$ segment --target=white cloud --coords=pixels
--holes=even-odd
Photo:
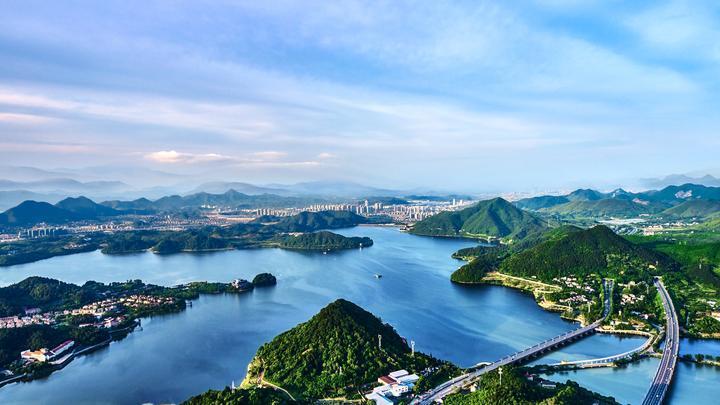
[[[159,151],[146,154],[145,158],[157,163],[170,164],[191,164],[215,162],[231,161],[234,158],[213,153],[202,154],[184,153],[178,152],[174,150],[168,150],[166,151]]]
[[[287,156],[287,152],[277,151],[262,151],[258,152],[255,152],[251,155],[259,159],[264,160],[275,160],[283,158]]]

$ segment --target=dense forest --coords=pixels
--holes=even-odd
[[[183,405],[276,405],[297,404],[298,402],[290,400],[287,395],[281,392],[270,388],[252,387],[245,389],[239,389],[231,390],[228,386],[223,390],[210,390],[203,394],[192,397],[183,403]]]
[[[325,251],[345,249],[350,249],[362,247],[370,247],[373,243],[372,239],[365,237],[347,237],[327,231],[320,231],[318,232],[306,233],[294,236],[281,236],[278,243],[279,247],[287,249],[310,250],[320,250]]]
[[[497,198],[490,200],[482,201],[470,207],[457,211],[446,211],[432,216],[415,224],[411,230],[414,234],[430,236],[485,237],[494,237],[509,240],[518,240],[544,232],[548,228],[541,219],[530,213],[516,207],[502,198]]]
[[[389,325],[351,302],[340,299],[330,304],[309,320],[282,334],[260,347],[251,363],[244,386],[256,384],[260,378],[290,391],[296,398],[311,399],[356,396],[359,388],[394,370],[405,369],[416,373],[430,366],[443,364],[441,362],[418,352],[413,356],[405,340]],[[382,346],[378,345],[378,335],[382,336]]]
[[[500,384],[500,378],[497,370],[484,375],[473,393],[462,393],[451,395],[444,399],[443,403],[449,405],[475,405],[498,404],[530,404],[553,405],[597,404],[605,405],[618,404],[613,398],[599,395],[581,387],[577,384],[569,381],[564,384],[557,384],[556,389],[543,388],[538,383],[529,381],[516,367],[503,367],[502,384]]]
[[[541,280],[550,281],[555,277],[570,275],[583,275],[596,274],[606,277],[635,280],[649,280],[651,272],[670,271],[677,269],[677,263],[667,256],[635,244],[616,234],[605,226],[599,225],[590,229],[571,233],[563,237],[546,241],[531,248],[512,255],[501,263],[499,269],[504,273],[525,277],[534,276]]]

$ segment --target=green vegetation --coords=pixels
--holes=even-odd
[[[628,200],[612,199],[604,199],[593,201],[572,201],[558,205],[541,209],[540,211],[546,213],[558,214],[564,216],[586,218],[623,217],[634,217],[645,213],[656,212],[666,206],[657,207],[654,205],[644,204]]]
[[[720,188],[693,184],[684,184],[677,186],[669,186],[659,190],[653,190],[637,193],[633,193],[620,189],[607,193],[586,189],[577,190],[567,195],[561,196],[541,196],[524,199],[514,202],[518,207],[535,211],[546,214],[558,215],[567,220],[595,219],[605,217],[633,217],[642,214],[660,214],[665,217],[684,218],[694,217],[707,219],[716,215],[720,206]]]
[[[277,385],[289,391],[294,397],[307,400],[334,397],[347,397],[356,396],[360,388],[393,370],[402,369],[418,372],[432,366],[442,365],[441,362],[418,352],[413,357],[409,347],[390,325],[384,324],[377,317],[348,301],[340,299],[330,304],[309,320],[282,334],[260,347],[251,363],[243,386],[259,385],[264,381]],[[378,335],[382,335],[382,348],[378,347]]]
[[[291,235],[279,237],[278,246],[286,249],[330,251],[344,249],[350,249],[362,247],[370,247],[373,243],[372,239],[365,237],[347,237],[327,231],[320,231],[318,232],[306,233],[294,236]]]
[[[508,250],[500,247],[486,248],[484,252],[475,254],[474,258],[468,263],[462,266],[451,275],[451,281],[458,283],[481,283],[483,278],[488,272],[495,271],[503,260],[508,255]]]
[[[294,249],[329,250],[373,245],[371,239],[358,237],[348,238],[327,232],[323,232],[295,238],[281,234],[295,232],[313,232],[325,229],[336,229],[354,226],[366,222],[364,218],[348,211],[323,211],[321,212],[305,212],[266,224],[255,222],[227,227],[207,227],[176,232],[168,231],[131,231],[108,234],[102,233],[93,233],[81,236],[71,235],[51,237],[0,244],[0,266],[8,266],[36,261],[56,256],[91,251],[101,248],[104,254],[118,254],[138,252],[149,250],[161,254],[169,254],[181,252],[202,252],[237,248],[274,247],[284,247]]]
[[[322,211],[318,212],[302,212],[298,214],[280,219],[277,223],[271,226],[278,232],[312,232],[327,229],[337,229],[351,227],[367,222],[365,218],[348,211]]]
[[[597,275],[615,278],[619,280],[650,280],[651,272],[670,271],[675,268],[675,262],[665,255],[636,245],[617,235],[607,227],[600,225],[587,230],[572,233],[560,238],[543,242],[531,248],[515,254],[502,262],[499,269],[504,273],[524,277],[534,276],[541,280],[550,281],[555,277],[571,275]]]
[[[216,194],[202,192],[184,196],[175,195],[163,197],[154,201],[143,198],[131,201],[120,201],[116,200],[103,202],[102,205],[127,212],[165,212],[182,210],[187,211],[198,210],[199,206],[207,205],[240,208],[274,208],[295,207],[327,202],[325,199],[310,197],[287,197],[271,194],[248,195],[231,189],[224,193]]]
[[[269,273],[261,273],[253,277],[252,284],[257,287],[272,286],[277,284],[276,277]]]
[[[122,212],[116,210],[96,203],[84,197],[67,198],[54,205],[44,202],[39,202],[28,200],[0,214],[0,225],[15,226],[22,226],[33,225],[37,223],[62,224],[73,221],[95,219],[102,217],[113,216],[122,214]]]
[[[20,362],[20,352],[26,349],[51,348],[66,340],[73,339],[78,346],[88,346],[107,341],[110,337],[110,330],[93,325],[98,319],[93,315],[64,315],[60,311],[77,309],[89,304],[105,300],[115,300],[115,309],[109,311],[112,317],[123,317],[124,321],[111,331],[127,333],[124,329],[132,324],[137,318],[181,311],[185,308],[185,300],[196,299],[201,294],[232,293],[245,292],[236,288],[231,284],[203,282],[195,282],[171,288],[141,283],[140,279],[106,284],[90,281],[80,286],[42,277],[30,277],[20,282],[0,289],[0,317],[22,315],[25,308],[38,308],[49,316],[55,322],[50,325],[40,324],[26,325],[14,328],[0,329],[0,368],[6,367],[21,372],[32,372],[34,378],[52,372],[53,367],[34,364],[25,364]],[[261,273],[254,278],[259,285],[275,284],[275,277],[268,273]],[[120,298],[138,295],[142,296],[142,304],[122,305]],[[156,298],[153,303],[147,303],[147,297]]]
[[[449,405],[522,404],[564,405],[585,404],[614,404],[618,403],[612,398],[599,395],[581,387],[576,383],[569,381],[564,384],[552,383],[557,386],[553,389],[540,386],[537,382],[527,380],[518,369],[513,367],[504,367],[502,377],[502,386],[500,382],[500,377],[497,371],[483,375],[474,393],[461,393],[448,396],[443,403]]]
[[[675,218],[706,218],[720,217],[720,201],[716,200],[689,200],[662,212],[662,215]]]
[[[451,281],[458,283],[481,283],[484,276],[489,272],[498,270],[502,261],[511,255],[516,252],[520,252],[535,246],[545,241],[556,241],[572,233],[582,231],[581,229],[573,226],[561,226],[549,230],[539,235],[531,237],[511,245],[487,246],[478,246],[459,250],[453,254],[454,258],[462,259],[469,262],[462,266],[451,275]]]
[[[548,228],[543,221],[534,215],[520,209],[501,198],[496,198],[491,200],[482,201],[471,207],[458,211],[450,211],[442,212],[417,223],[411,228],[411,233],[429,236],[442,236],[484,238],[502,238],[509,241],[523,239],[543,232]]]
[[[691,336],[700,337],[720,337],[720,331],[717,327],[717,322],[711,315],[720,311],[720,242],[720,233],[707,231],[686,230],[673,232],[668,234],[649,236],[632,236],[627,238],[640,245],[668,255],[682,266],[682,272],[664,275],[663,279],[671,294],[676,307],[681,325],[686,329]]]
[[[52,327],[45,325],[32,325],[27,327],[8,329],[0,329],[0,367],[18,368],[12,366],[19,358],[20,352],[27,349],[36,350],[42,348],[52,348],[67,340],[74,340],[77,345],[88,346],[100,343],[107,340],[110,336],[107,330],[90,326],[81,328],[72,326],[66,326]],[[47,370],[43,370],[43,375],[45,375]]]
[[[279,391],[270,388],[254,387],[246,389],[238,389],[232,390],[228,387],[221,391],[211,390],[203,394],[192,397],[183,403],[183,405],[279,405],[294,404],[299,402],[290,400],[287,395]]]

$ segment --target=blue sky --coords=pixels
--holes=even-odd
[[[54,2],[25,0],[4,2],[0,25],[0,159],[6,164],[46,167],[141,166],[165,171],[260,183],[317,179],[349,179],[382,186],[525,190],[582,185],[608,186],[671,173],[717,171],[720,146],[720,6],[715,2],[650,2],[549,0],[492,2],[474,1],[267,1],[76,1]]]

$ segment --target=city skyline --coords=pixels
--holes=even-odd
[[[535,1],[517,5],[470,2],[415,4],[408,2],[366,3],[356,2],[205,3],[177,4],[146,2],[134,6],[126,2],[52,4],[10,1],[0,33],[0,159],[7,165],[45,168],[114,168],[102,177],[111,180],[129,169],[147,169],[207,180],[229,179],[259,184],[322,180],[349,180],[382,187],[420,187],[465,191],[558,188],[581,186],[608,187],[675,173],[720,174],[716,159],[720,118],[716,117],[720,28],[718,7],[710,2],[643,2],[634,4],[564,1]]]

